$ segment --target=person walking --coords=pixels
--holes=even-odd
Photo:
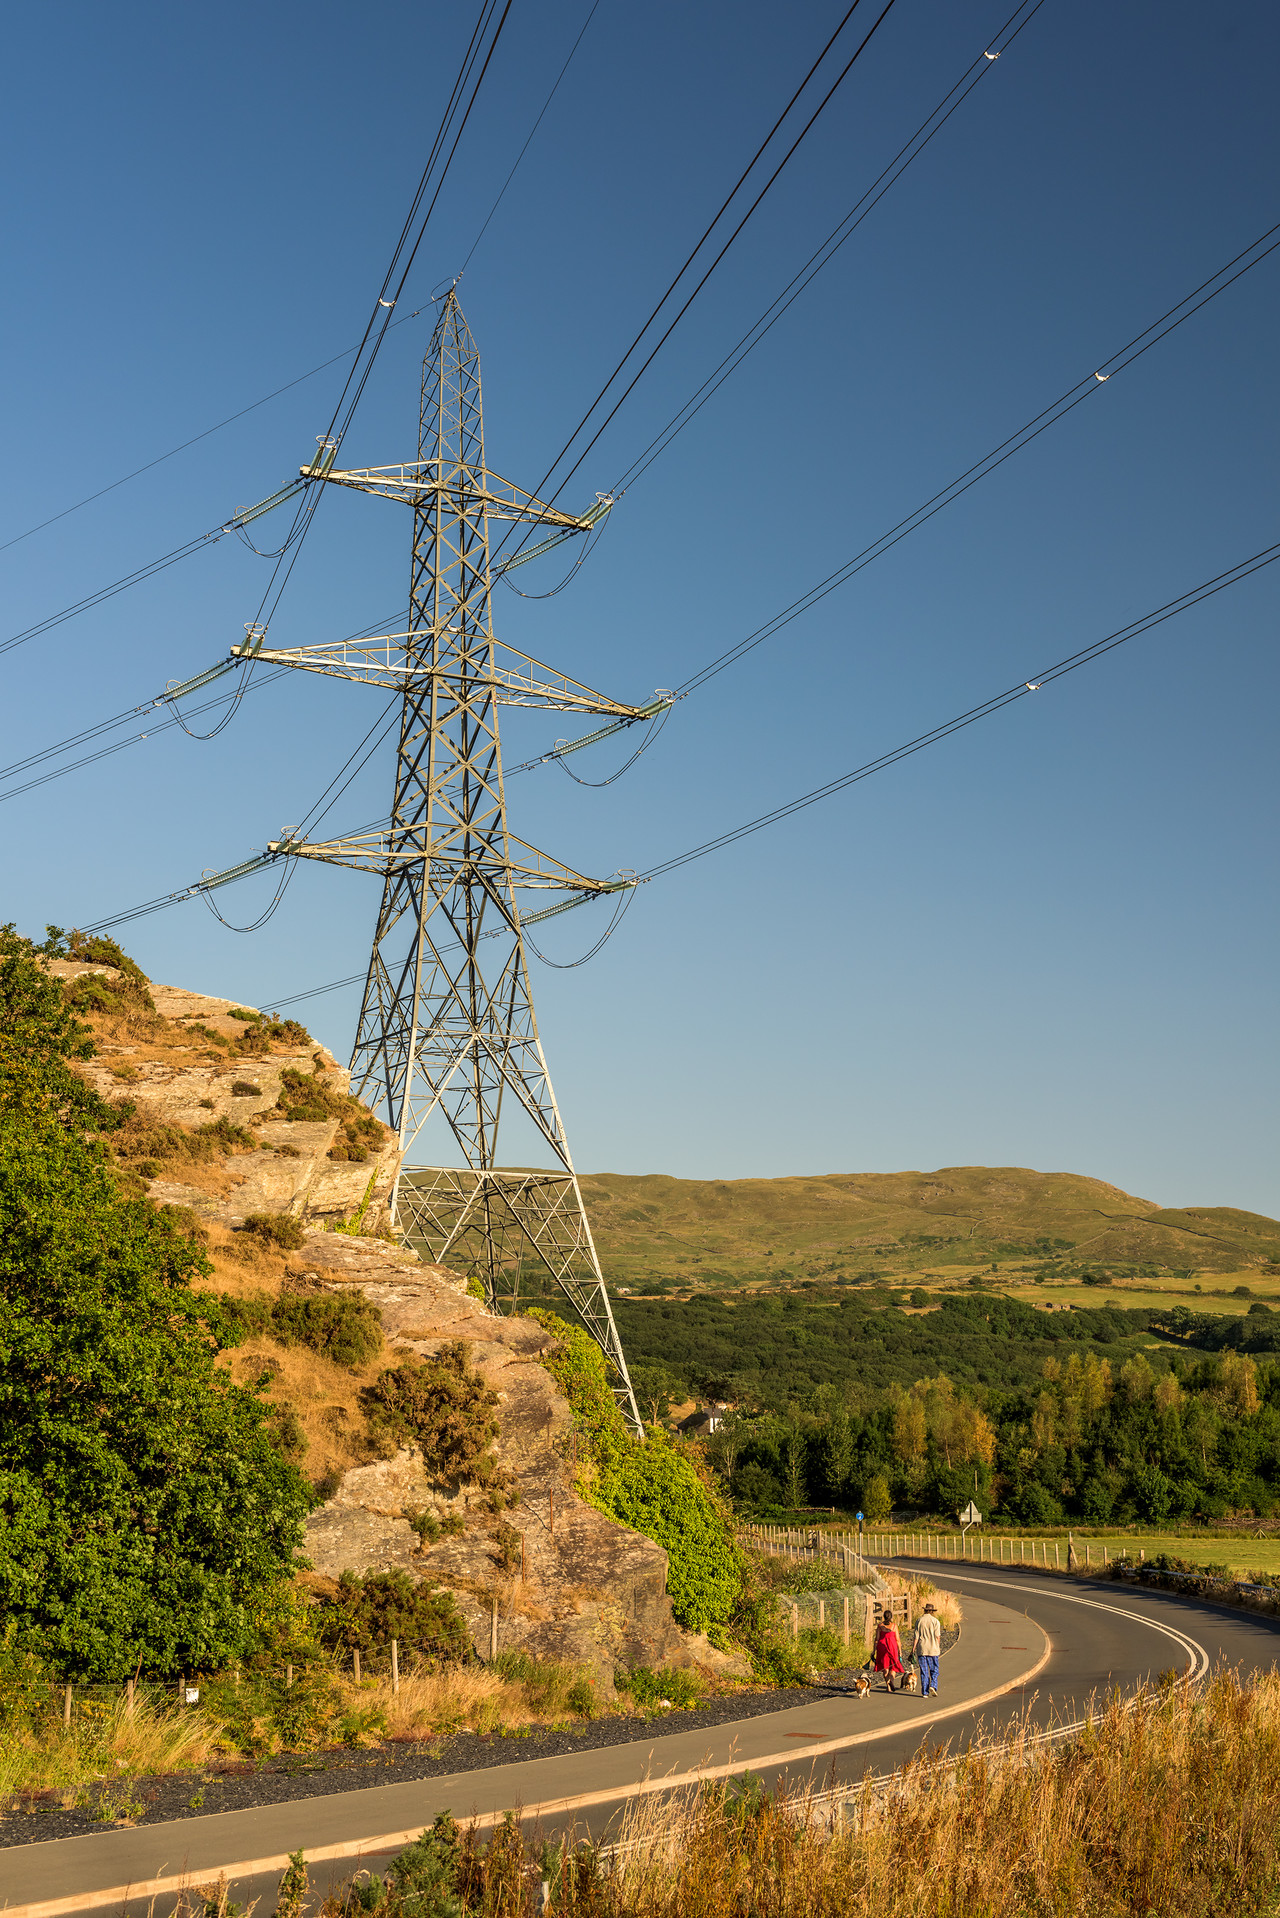
[[[873,1652],[872,1664],[874,1670],[884,1675],[886,1691],[891,1693],[893,1689],[893,1674],[904,1675],[899,1642],[891,1611],[886,1610],[877,1631]]]
[[[938,1695],[938,1674],[941,1645],[941,1624],[933,1603],[928,1602],[917,1624],[913,1648],[919,1663],[921,1696]]]

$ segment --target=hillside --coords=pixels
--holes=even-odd
[[[737,1671],[740,1663],[678,1625],[666,1584],[681,1562],[650,1537],[615,1521],[590,1500],[590,1455],[579,1455],[573,1411],[542,1358],[559,1350],[555,1334],[529,1318],[492,1315],[459,1274],[423,1262],[388,1231],[386,1201],[399,1162],[395,1139],[350,1092],[347,1071],[296,1022],[269,1019],[253,1008],[150,981],[108,941],[74,959],[45,955],[39,964],[93,1035],[92,1056],[77,1056],[74,1070],[122,1121],[103,1135],[123,1192],[145,1197],[202,1247],[206,1270],[193,1289],[226,1313],[216,1364],[237,1386],[266,1393],[273,1444],[310,1483],[316,1502],[306,1522],[307,1583],[318,1596],[333,1598],[342,1574],[403,1573],[451,1596],[482,1655],[493,1645],[590,1665],[610,1692],[615,1666],[683,1664]]]
[[[721,1181],[597,1174],[581,1181],[594,1231],[610,1283],[635,1290],[657,1283],[679,1288],[821,1280],[828,1283],[876,1278],[963,1279],[994,1262],[1010,1278],[1020,1268],[1048,1279],[1112,1270],[1117,1277],[1154,1277],[1163,1273],[1224,1273],[1280,1266],[1280,1221],[1230,1208],[1198,1206],[1169,1210],[1090,1177],[1017,1168],[949,1167],[930,1173],[859,1174]]]

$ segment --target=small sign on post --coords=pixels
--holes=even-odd
[[[968,1504],[958,1515],[961,1527],[965,1529],[973,1525],[980,1525],[983,1521],[983,1516],[972,1499]]]

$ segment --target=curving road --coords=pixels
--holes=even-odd
[[[766,1783],[837,1785],[891,1770],[924,1748],[990,1736],[1025,1712],[1042,1726],[1080,1717],[1098,1696],[1171,1670],[1197,1677],[1222,1664],[1248,1673],[1280,1663],[1280,1622],[1121,1584],[1084,1585],[1014,1568],[936,1566],[928,1574],[966,1599],[966,1627],[959,1646],[942,1661],[940,1709],[910,1694],[855,1702],[843,1693],[706,1733],[672,1731],[628,1751],[586,1751],[411,1785],[407,1783],[130,1831],[116,1831],[0,1851],[0,1909],[25,1918],[118,1918],[124,1900],[103,1893],[190,1861],[202,1880],[243,1861],[273,1859],[297,1846],[386,1835],[362,1852],[370,1868],[383,1871],[398,1846],[389,1835],[419,1828],[443,1808],[488,1819],[505,1806],[544,1807],[538,1821],[549,1835],[568,1830],[603,1838],[637,1789],[663,1789],[663,1778],[750,1769]],[[241,1902],[259,1898],[258,1918],[271,1913],[280,1867],[231,1873],[231,1894]],[[313,1868],[313,1884],[320,1894],[358,1867],[354,1857]],[[128,1918],[142,1918],[150,1899],[139,1895],[127,1901]],[[914,1558],[901,1569],[926,1569]]]

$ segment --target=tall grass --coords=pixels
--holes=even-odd
[[[100,1811],[104,1818],[129,1817],[138,1809],[127,1787],[132,1780],[203,1768],[224,1759],[374,1742],[384,1738],[428,1740],[463,1730],[516,1734],[532,1724],[594,1719],[604,1708],[598,1687],[588,1667],[513,1652],[485,1666],[425,1662],[402,1670],[398,1691],[385,1674],[360,1681],[327,1665],[298,1669],[290,1686],[283,1671],[231,1673],[203,1682],[200,1706],[180,1709],[139,1695],[131,1714],[123,1698],[77,1700],[71,1726],[64,1725],[58,1705],[0,1723],[0,1807],[38,1795]],[[642,1704],[623,1694],[610,1708],[627,1714],[643,1710]]]
[[[542,1909],[545,1880],[552,1912],[565,1918],[839,1918],[862,1911],[886,1918],[1257,1918],[1280,1909],[1280,1677],[1271,1672],[1247,1687],[1227,1672],[1197,1691],[1175,1683],[1105,1705],[1097,1721],[1064,1744],[1048,1745],[1028,1720],[995,1750],[918,1761],[885,1781],[834,1801],[831,1793],[772,1798],[750,1782],[636,1801],[612,1850],[551,1850],[510,1820],[485,1844],[473,1829],[448,1854],[448,1877],[424,1903],[406,1863],[404,1887],[357,1880],[326,1901],[324,1918],[350,1918],[375,1908],[390,1918],[443,1918],[451,1897],[478,1918],[519,1918]]]
[[[131,1779],[198,1768],[208,1763],[222,1743],[218,1728],[199,1710],[177,1712],[139,1697],[131,1715],[123,1697],[77,1711],[69,1727],[53,1712],[29,1724],[12,1724],[0,1729],[0,1809],[23,1795],[52,1793],[66,1804],[84,1804],[100,1809],[104,1817],[128,1816],[132,1809],[126,1787]]]

